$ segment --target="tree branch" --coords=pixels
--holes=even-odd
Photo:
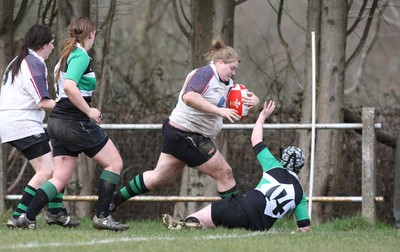
[[[28,160],[25,159],[23,166],[22,166],[20,171],[17,176],[17,177],[13,182],[7,189],[7,193],[10,193],[20,182],[21,181],[26,169],[28,165]]]
[[[178,25],[181,30],[186,37],[189,38],[190,34],[189,32],[184,26],[182,22],[180,17],[179,17],[176,0],[174,0],[172,1],[173,7],[173,13],[177,22]]]
[[[344,109],[344,122],[347,123],[362,123],[362,120],[359,112],[354,109],[345,106]],[[396,137],[388,134],[379,130],[377,132],[376,130],[377,138],[377,142],[381,143],[385,145],[394,149],[396,149]],[[360,134],[362,134],[362,130],[360,129],[355,129],[354,131]]]
[[[114,18],[116,7],[116,1],[118,0],[113,0],[110,2],[110,6],[108,11],[107,16],[104,22],[106,25],[104,37],[103,50],[103,56],[101,64],[101,78],[99,88],[100,88],[99,95],[99,102],[97,105],[99,110],[101,110],[103,104],[104,94],[106,89],[107,79],[108,81],[109,65],[108,63],[109,59],[109,52],[112,26]]]
[[[396,26],[398,28],[400,28],[400,16],[398,12],[396,11],[396,7],[393,5],[388,5],[388,7],[392,14],[394,18],[392,18],[386,15],[383,16],[384,21],[388,24]]]
[[[283,9],[284,4],[284,0],[281,0],[279,3],[278,16],[277,24],[278,36],[281,43],[285,48],[286,50],[286,55],[287,55],[289,70],[290,68],[293,72],[295,77],[296,84],[301,88],[303,88],[299,81],[298,82],[298,77],[294,67],[288,43],[287,43],[283,37],[281,30],[282,16],[284,8]]]
[[[346,36],[347,36],[352,32],[353,32],[356,27],[357,27],[359,23],[362,19],[363,14],[368,2],[368,0],[364,0],[362,5],[360,9],[357,17],[355,21],[348,31],[347,30]]]
[[[371,7],[366,25],[365,26],[364,31],[359,43],[354,51],[345,64],[345,68],[347,68],[354,60],[361,50],[367,38],[372,21],[374,14],[375,10],[377,9],[377,5],[379,0],[374,0]]]
[[[377,38],[378,32],[380,25],[380,21],[379,17],[380,13],[375,12],[375,19],[377,19],[375,23],[375,28],[371,30],[371,35],[370,33],[369,39],[367,39],[365,46],[362,51],[360,58],[360,61],[359,66],[356,73],[356,79],[354,85],[353,85],[345,90],[344,93],[346,95],[352,93],[359,86],[362,81],[362,78],[368,56]],[[386,4],[388,0],[386,0],[383,8],[387,7],[386,6]],[[382,10],[379,12],[383,12],[383,9]]]
[[[236,0],[235,2],[235,6],[239,5],[247,1],[248,0]]]
[[[284,0],[280,0],[279,5],[279,9],[277,15],[278,13],[277,26],[278,36],[281,43],[287,50],[289,46],[287,43],[284,39],[281,30],[281,26],[282,18],[283,8]]]
[[[28,0],[23,0],[21,3],[21,4],[15,19],[14,20],[14,27],[17,27],[20,23],[21,22],[23,17],[24,17],[26,9],[28,4]]]
[[[182,0],[180,0],[180,10],[184,19],[189,26],[190,27],[192,27],[192,25],[189,19],[185,13],[184,8],[183,10],[183,5]]]

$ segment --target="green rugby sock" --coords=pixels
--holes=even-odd
[[[134,177],[126,186],[121,189],[114,195],[113,199],[113,203],[114,203],[116,207],[120,205],[131,198],[135,196],[143,194],[149,191],[145,185],[144,182],[143,177],[143,173]]]
[[[107,170],[104,170],[101,175],[100,178],[98,192],[98,204],[96,214],[97,217],[101,218],[106,217],[110,214],[109,208],[117,183],[118,185],[119,177],[120,177],[118,174],[111,172]]]
[[[55,186],[49,181],[44,182],[37,191],[35,196],[32,200],[26,212],[26,215],[28,219],[32,221],[36,220],[36,217],[38,214],[50,200],[54,199],[57,195],[57,190]]]
[[[59,213],[62,209],[62,202],[64,194],[64,189],[59,193],[57,194],[55,198],[51,200],[48,204],[48,210],[51,214],[55,214]]]

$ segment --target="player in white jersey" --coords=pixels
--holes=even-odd
[[[54,175],[41,185],[25,214],[21,215],[17,222],[18,226],[32,229],[36,228],[36,217],[47,203],[56,196],[58,192],[68,184],[76,168],[79,154],[84,153],[104,168],[99,179],[97,208],[92,223],[93,228],[104,230],[121,231],[129,229],[128,225],[117,222],[110,214],[109,206],[123,167],[123,161],[115,145],[100,126],[102,116],[100,111],[96,108],[91,106],[92,96],[96,86],[96,78],[91,66],[91,59],[87,52],[92,48],[96,35],[96,27],[93,21],[86,17],[78,17],[73,19],[68,27],[68,36],[63,44],[60,60],[55,70],[55,78],[57,98],[57,103],[48,120],[48,132],[52,143],[55,167]]]
[[[236,51],[231,47],[224,45],[223,40],[214,40],[209,52],[205,55],[210,64],[196,69],[189,73],[179,95],[177,105],[163,125],[162,131],[163,147],[156,168],[137,175],[124,187],[114,194],[112,210],[132,197],[142,194],[168,184],[180,174],[186,165],[212,177],[216,182],[219,195],[223,198],[234,194],[238,192],[231,168],[212,141],[222,129],[223,119],[227,119],[233,123],[241,118],[234,109],[227,108],[227,95],[233,84],[232,78],[239,66],[240,59]],[[254,93],[248,92],[249,97],[244,97],[242,103],[252,108],[258,104],[259,99]]]
[[[11,218],[8,221],[6,225],[10,228],[15,228],[18,217],[23,214],[36,193],[36,189],[45,181],[50,178],[54,170],[53,157],[49,143],[49,139],[43,127],[43,122],[46,111],[51,111],[55,105],[55,101],[51,99],[48,89],[47,76],[47,68],[45,63],[54,48],[52,33],[50,28],[35,23],[27,32],[22,46],[17,57],[9,64],[3,76],[0,99],[0,136],[3,143],[8,143],[23,153],[35,171],[35,175],[31,178],[24,190],[23,196]],[[62,208],[62,201],[63,193],[61,192],[49,205],[49,211],[46,216],[48,224],[57,224],[70,227],[79,225],[79,223],[71,219],[64,208]]]
[[[302,150],[296,147],[291,146],[285,149],[280,162],[275,158],[268,149],[263,141],[263,125],[265,121],[275,108],[275,102],[264,103],[264,108],[260,113],[253,129],[251,140],[254,151],[263,171],[263,175],[259,183],[253,190],[213,202],[204,208],[195,213],[191,214],[182,221],[175,219],[166,213],[162,217],[165,226],[171,229],[175,229],[184,227],[189,228],[214,228],[218,226],[223,226],[229,228],[243,228],[254,231],[264,231],[270,229],[277,219],[281,218],[293,210],[297,221],[298,232],[306,232],[311,231],[306,199],[297,175],[304,164],[304,154]]]

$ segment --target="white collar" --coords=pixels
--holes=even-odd
[[[77,41],[76,46],[76,47],[81,49],[82,50],[87,54],[87,52],[83,46],[79,43]]]
[[[215,78],[219,81],[217,82],[224,84],[225,86],[229,86],[229,85],[233,84],[233,81],[230,77],[227,85],[225,82],[221,81],[221,80],[218,73],[215,65],[213,60],[211,60],[209,66],[210,64],[210,66],[213,70],[215,74]]]
[[[29,54],[31,54],[36,57],[43,63],[45,63],[45,62],[44,58],[37,54],[36,51],[32,50],[33,49],[28,48]]]

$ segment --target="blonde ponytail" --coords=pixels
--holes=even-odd
[[[204,55],[205,60],[209,61],[213,60],[212,61],[216,62],[217,60],[221,60],[225,63],[230,63],[234,61],[236,61],[240,62],[240,58],[236,51],[231,47],[225,45],[222,39],[218,38],[213,40],[211,46],[210,50],[205,54]]]
[[[84,43],[85,39],[89,37],[90,33],[95,31],[96,28],[93,22],[87,17],[78,17],[73,20],[68,27],[68,38],[64,42],[61,53],[60,59],[60,63],[59,67],[56,71],[55,78],[55,83],[57,83],[59,79],[60,75],[60,71],[65,71],[67,60],[71,52],[76,48],[76,44],[79,43],[84,47]]]

